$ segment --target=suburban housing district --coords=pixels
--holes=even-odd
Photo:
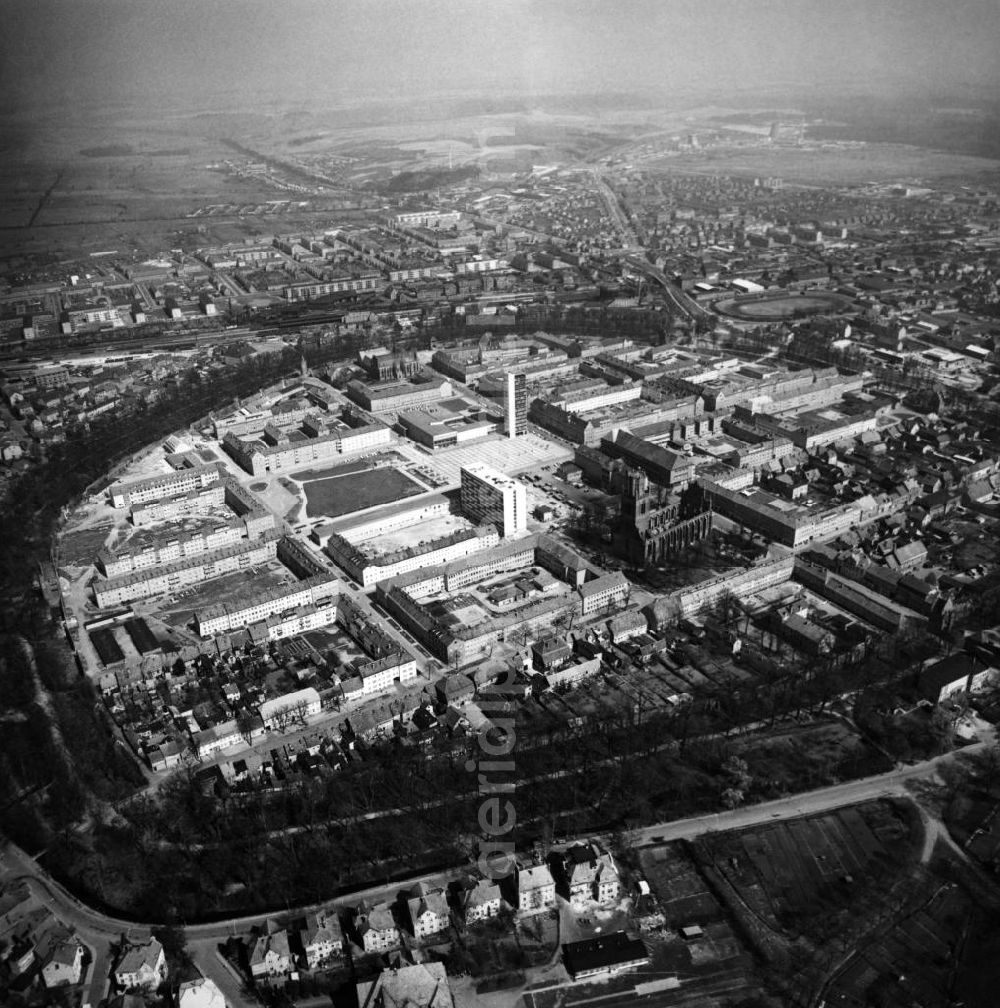
[[[3,292],[4,332],[28,346],[53,341],[53,360],[3,364],[4,461],[23,470],[68,430],[195,368],[206,375],[295,346],[299,364],[268,385],[127,458],[71,508],[39,580],[123,745],[143,764],[151,802],[182,780],[219,805],[298,794],[398,753],[428,761],[450,751],[459,767],[497,751],[534,768],[517,786],[564,779],[566,799],[524,826],[506,874],[414,860],[397,885],[372,868],[372,888],[298,911],[290,906],[193,940],[199,974],[167,936],[136,925],[111,943],[60,917],[38,885],[10,866],[0,897],[0,956],[11,988],[69,986],[88,1004],[112,993],[129,1008],[166,984],[180,1008],[220,1008],[284,989],[296,998],[349,981],[360,1006],[447,1008],[508,988],[530,1008],[605,997],[750,996],[761,989],[751,956],[805,954],[781,929],[821,891],[831,903],[890,863],[919,864],[922,826],[904,801],[833,802],[792,823],[742,819],[743,831],[682,848],[705,829],[665,839],[654,804],[616,823],[595,819],[569,836],[563,824],[581,767],[543,762],[554,746],[604,740],[592,768],[614,764],[619,729],[649,742],[646,755],[720,737],[823,738],[833,754],[820,777],[756,780],[751,742],[680,788],[724,782],[695,812],[891,770],[902,755],[944,757],[922,746],[932,729],[980,747],[999,711],[1000,413],[997,406],[998,197],[992,190],[879,189],[811,194],[775,179],[615,176],[548,168],[503,185],[444,189],[437,202],[337,225],[139,263],[96,260],[90,274]],[[830,1003],[858,1004],[884,969],[874,950],[899,922],[886,910],[886,933],[816,978]],[[71,350],[70,338],[148,326],[155,314],[162,344],[146,354]],[[926,905],[910,949],[943,946],[941,921],[969,908],[945,888]],[[747,699],[824,680],[843,687],[759,710]],[[739,901],[777,934],[749,952]],[[1000,847],[990,812],[977,827],[989,862]],[[253,327],[241,306],[262,291],[271,305]],[[861,712],[850,705],[875,680],[888,690]],[[459,792],[467,798],[492,766],[485,762]],[[772,863],[781,859],[796,882],[783,889]],[[314,828],[282,820],[269,837]],[[369,820],[395,815],[375,802]],[[231,879],[234,901],[253,897]]]

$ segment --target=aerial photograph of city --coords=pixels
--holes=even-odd
[[[0,1008],[1000,1008],[1000,2],[992,0],[21,0],[0,3]]]

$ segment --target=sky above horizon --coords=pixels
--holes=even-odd
[[[179,102],[211,109],[221,100],[238,100],[250,108],[261,98],[421,99],[445,94],[508,95],[644,90],[727,94],[771,86],[836,91],[837,87],[905,95],[936,89],[943,93],[970,85],[980,90],[1000,88],[1000,4],[995,0],[727,0],[483,0],[49,0],[2,0],[3,30],[0,34],[0,89],[6,111],[46,104],[119,100]]]

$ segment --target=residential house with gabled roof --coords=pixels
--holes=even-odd
[[[905,545],[895,547],[893,555],[900,569],[906,571],[923,565],[927,559],[927,549],[923,542],[916,540]]]
[[[74,937],[68,937],[53,942],[41,971],[43,980],[47,988],[51,988],[79,983],[82,975],[84,950],[82,944]]]
[[[203,977],[181,984],[178,991],[177,1008],[229,1008],[221,991],[212,979]]]
[[[285,975],[294,969],[293,957],[290,952],[288,934],[286,930],[277,930],[257,937],[253,942],[249,956],[249,962],[251,973],[254,978]]]
[[[555,905],[556,895],[556,886],[549,867],[544,864],[517,869],[517,878],[518,909],[521,913],[530,914],[541,912]]]
[[[343,935],[339,920],[335,913],[320,912],[307,915],[305,929],[300,932],[301,942],[305,953],[307,966],[311,970],[318,969],[343,956]]]
[[[431,889],[422,883],[408,894],[407,904],[413,937],[418,939],[440,934],[450,926],[450,913],[444,893],[440,890]]]
[[[466,924],[471,924],[496,916],[504,904],[499,885],[488,879],[479,879],[474,887],[464,891],[462,898],[462,908],[464,913]]]
[[[398,947],[402,941],[390,905],[386,903],[372,904],[361,903],[358,908],[358,914],[356,922],[357,929],[364,951],[368,953],[381,953]]]
[[[359,1008],[454,1008],[454,1003],[444,965],[435,961],[381,971],[374,981],[357,984],[357,1001]]]
[[[151,989],[156,987],[167,977],[167,967],[164,949],[157,939],[151,937],[146,944],[134,944],[127,946],[114,970],[114,978],[117,985],[121,990],[139,989]]]
[[[600,851],[596,844],[575,844],[567,850],[564,856],[565,870],[571,904],[576,907],[583,907],[595,901],[603,904],[617,900],[620,893],[620,881],[616,867],[610,854]]]
[[[620,644],[647,631],[648,627],[648,621],[638,609],[631,609],[607,621],[608,633],[613,644]]]

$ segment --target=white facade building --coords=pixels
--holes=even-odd
[[[475,465],[461,468],[461,507],[465,516],[478,524],[494,524],[505,539],[527,529],[527,493],[525,485],[488,466]]]

